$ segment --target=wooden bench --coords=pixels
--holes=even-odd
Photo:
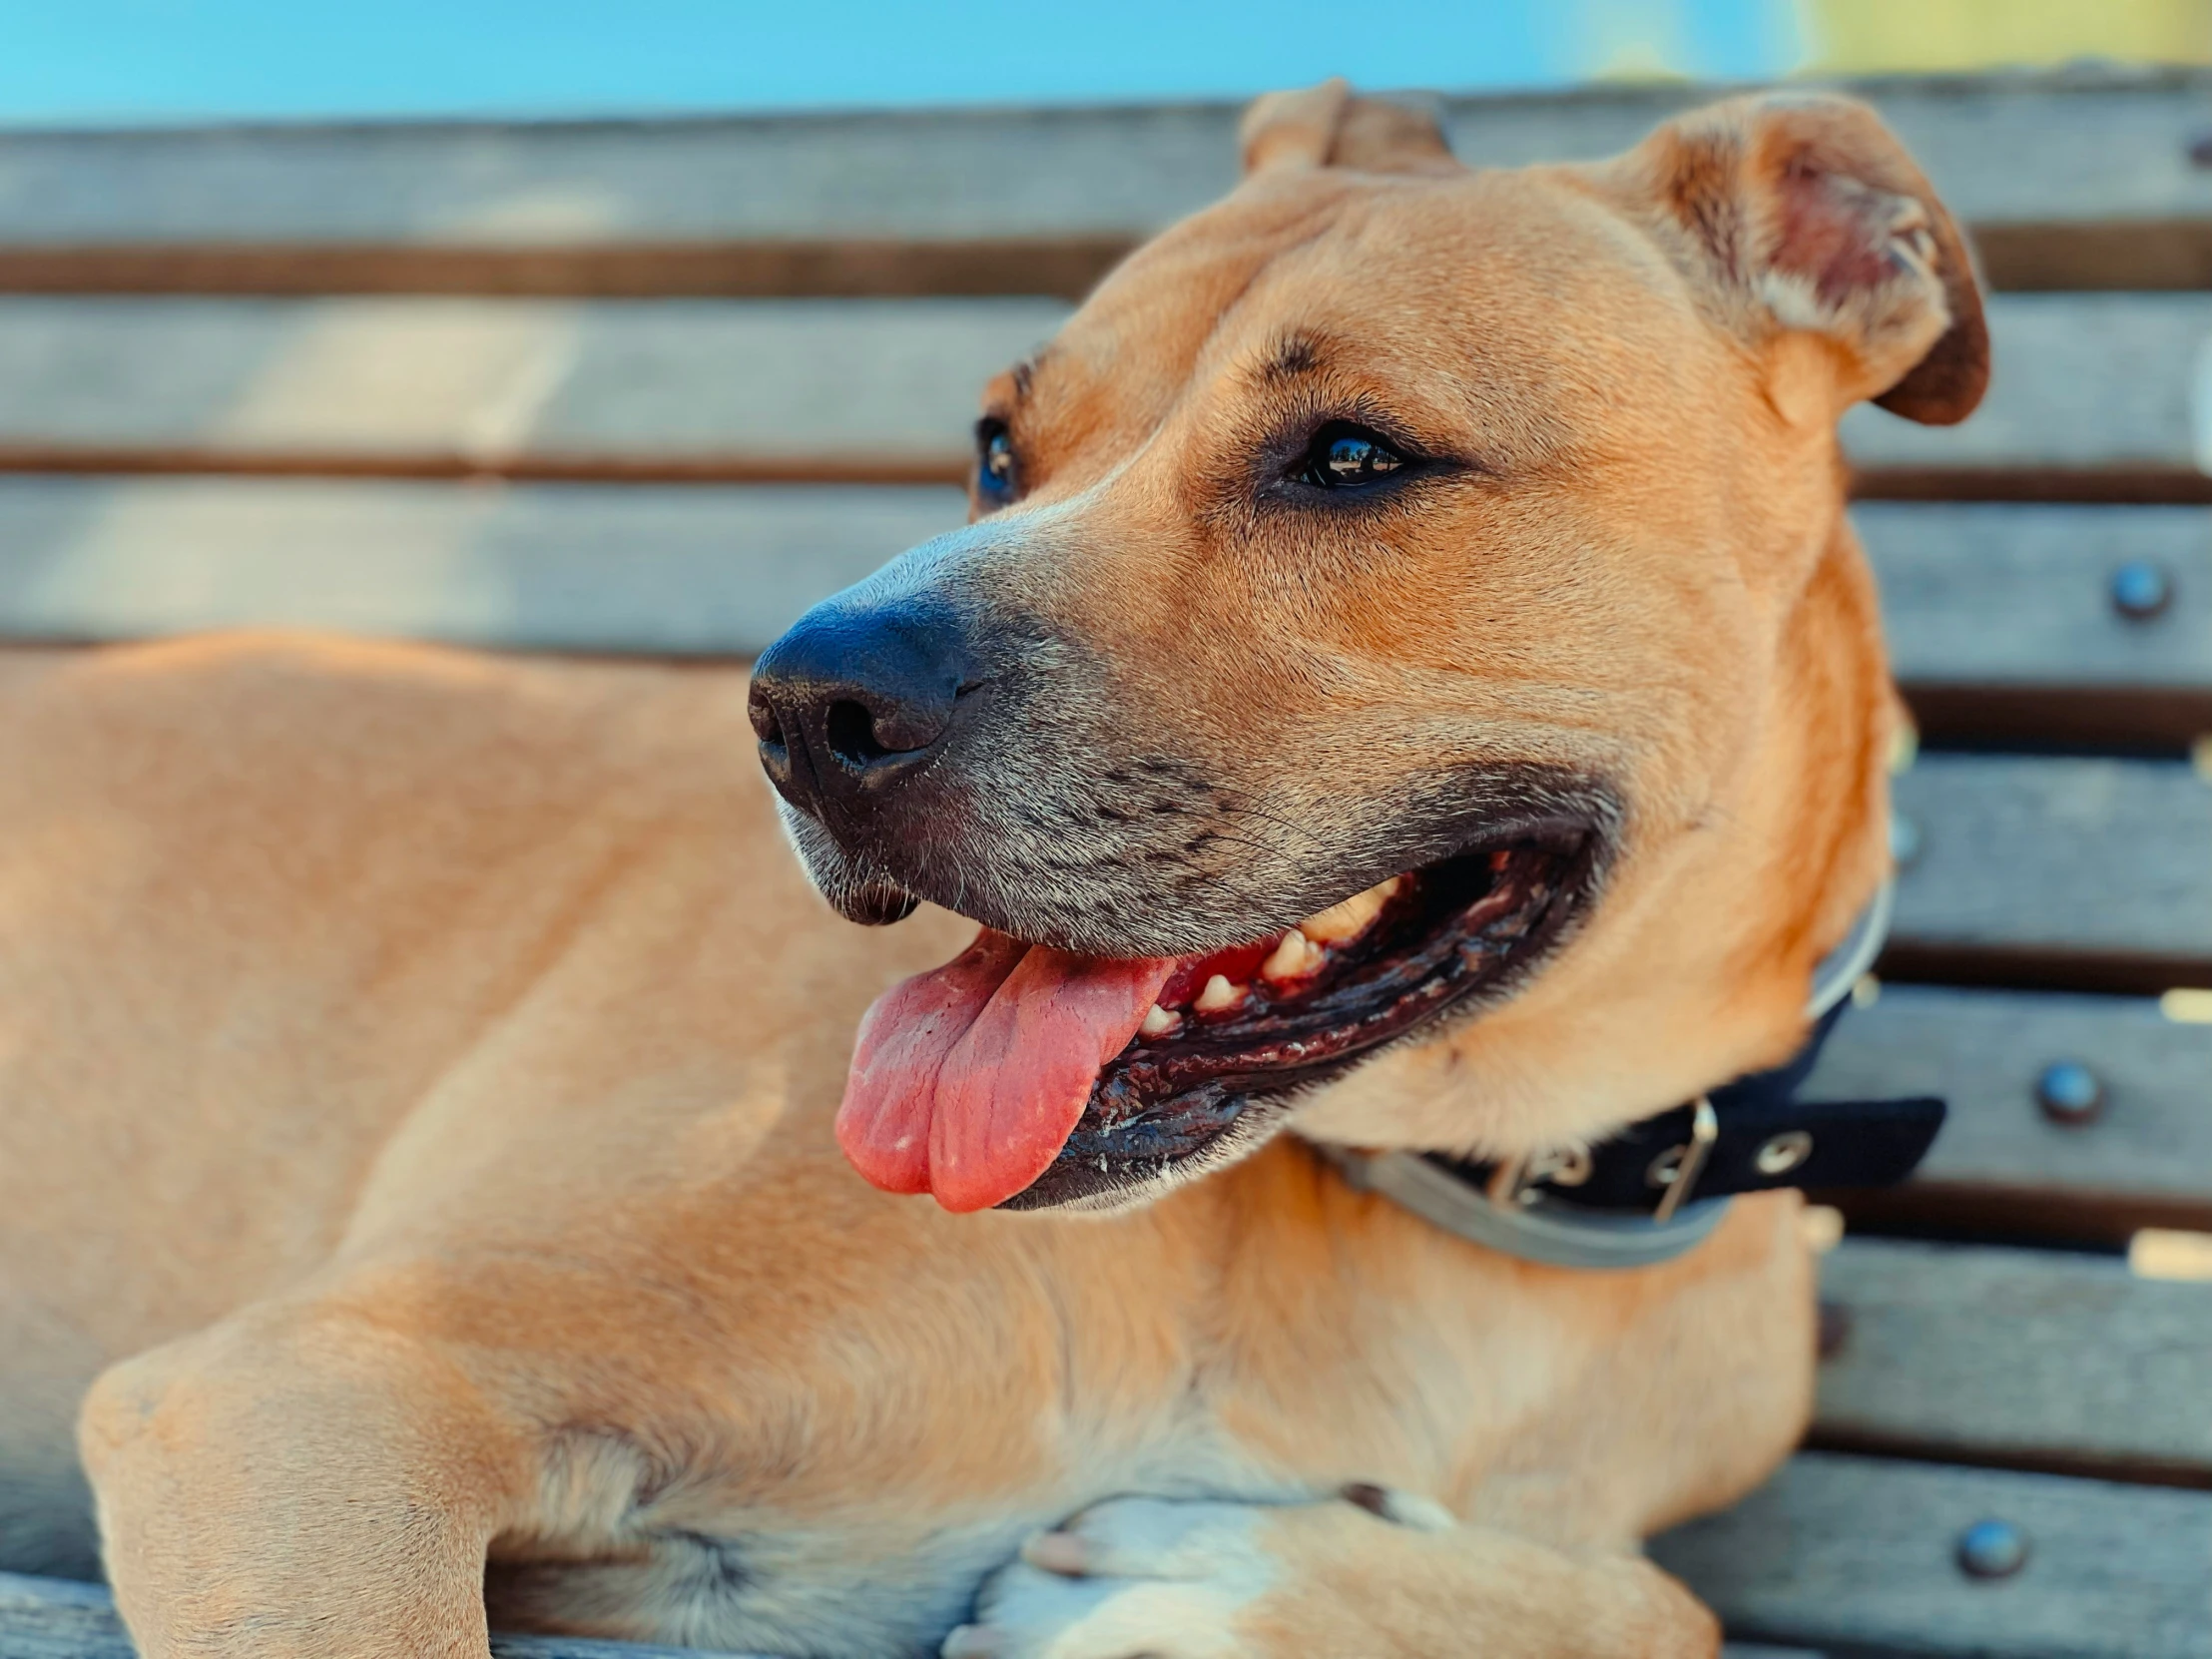
[[[1745,1639],[1820,1652],[2192,1659],[2212,1657],[2212,78],[2101,74],[1866,86],[1972,230],[1991,285],[1998,377],[1985,410],[1957,431],[1930,431],[1863,410],[1847,426],[1867,536],[1923,750],[1898,783],[1902,868],[1896,939],[1821,1064],[1816,1091],[1947,1094],[1954,1117],[1920,1180],[1881,1198],[1843,1196],[1853,1233],[1825,1264],[1829,1352],[1809,1447],[1747,1503],[1654,1543]],[[980,379],[1048,334],[1073,298],[1132,241],[1229,185],[1234,109],[1205,107],[569,125],[285,129],[0,138],[0,638],[98,641],[249,621],[316,624],[523,650],[742,658],[810,602],[960,516],[964,431]],[[1498,164],[1611,151],[1696,95],[1677,88],[1443,103],[1460,154]],[[128,1651],[97,1588],[0,1578],[0,1657],[102,1659]],[[2052,1064],[2084,1067],[2100,1109],[2075,1122],[2056,1083]],[[1994,1577],[1961,1568],[1961,1539],[1979,1522],[1980,1567],[2003,1566],[2008,1526],[2026,1561]],[[513,1638],[516,1658],[646,1650]]]

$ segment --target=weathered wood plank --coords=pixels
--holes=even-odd
[[[112,1598],[102,1586],[0,1573],[0,1659],[131,1659],[135,1651],[114,1612]],[[582,1639],[493,1634],[490,1646],[495,1659],[716,1659],[715,1655],[694,1647],[680,1649]],[[1724,1659],[1821,1659],[1809,1650],[1732,1642],[1724,1649]]]
[[[1881,584],[1890,648],[1900,676],[1926,687],[2130,687],[2195,692],[2212,689],[2212,512],[2186,507],[2114,507],[1865,503],[1852,512]],[[2138,621],[2121,614],[2112,600],[2111,579],[2122,566],[2139,562],[2157,566],[2169,577],[2170,599],[2159,615]]]
[[[602,242],[505,245],[324,242],[0,245],[0,292],[52,294],[220,294],[254,296],[340,294],[429,294],[559,298],[1013,295],[1082,296],[1143,238],[1132,234],[949,241],[868,239],[678,243]]]
[[[0,637],[92,641],[261,624],[322,627],[478,645],[594,652],[743,654],[760,649],[813,601],[856,580],[895,552],[963,521],[965,497],[949,488],[839,490],[798,486],[604,487],[551,484],[519,486],[209,479],[93,480],[20,478],[0,482]]]
[[[2174,1022],[2148,999],[1892,984],[1869,1006],[1854,1009],[1832,1035],[1806,1088],[1808,1098],[1878,1098],[1931,1092],[1949,1101],[1949,1119],[1914,1182],[1889,1194],[1852,1196],[1853,1214],[1878,1221],[2022,1236],[2063,1237],[2116,1246],[2140,1227],[2160,1226],[2212,1232],[2212,1025]],[[2059,1061],[2085,1065],[2101,1085],[2105,1102],[2094,1120],[2074,1126],[2053,1122],[2037,1105],[2035,1090],[2043,1069]]]
[[[638,292],[658,265],[666,292],[934,291],[1076,292],[1119,245],[1218,196],[1233,180],[1235,106],[1207,105],[517,125],[338,126],[97,134],[23,133],[0,139],[0,239],[24,257],[0,284],[250,292],[343,286],[347,262],[395,245],[467,256],[413,276],[449,291]],[[2199,74],[2158,72],[1863,83],[1964,220],[1977,224],[1992,276],[2038,286],[2188,285],[2212,267],[2212,178],[2189,160],[2209,82]],[[1460,154],[1493,165],[1590,156],[1624,148],[1665,115],[1713,94],[1664,86],[1529,97],[1446,99],[1441,108]],[[967,244],[926,285],[884,286],[916,252],[906,244]],[[376,286],[410,279],[387,261]],[[308,274],[318,250],[341,256]]]
[[[2184,748],[2212,726],[2212,516],[2197,508],[1863,503],[1853,513],[1880,580],[1893,663],[1925,734],[1949,743],[2031,738],[2047,742]],[[2145,620],[2123,616],[2112,601],[2111,581],[2120,568],[2139,561],[2165,573],[2170,596],[2164,611]]]
[[[412,632],[488,645],[648,652],[757,650],[801,609],[921,536],[959,521],[956,491],[555,488],[519,487],[511,494],[408,484],[199,479],[82,480],[21,477],[0,483],[1,559],[15,580],[0,596],[0,631],[12,637],[104,638],[256,620]],[[1870,505],[1860,515],[1883,586],[1895,663],[1930,735],[2114,739],[2179,745],[2212,728],[2212,547],[2198,510]],[[367,367],[353,416],[307,414],[315,396],[277,372],[232,400],[237,420],[354,420],[406,442],[415,413]],[[510,384],[536,348],[527,343],[425,380],[413,401],[428,423],[486,405],[477,388]],[[2149,623],[2119,618],[2105,592],[2111,571],[2132,558],[2159,563],[2173,578],[2173,603]],[[693,605],[680,585],[657,585],[651,571],[681,567],[715,590],[759,593],[743,615]],[[548,421],[625,421],[620,385],[563,398]],[[487,580],[504,592],[569,595],[571,622],[538,608],[471,608]],[[843,394],[827,394],[811,407],[796,397],[795,425],[842,419]],[[188,399],[219,378],[184,362],[176,375]],[[758,461],[774,477],[779,437],[762,418]]]
[[[2041,1474],[1958,1468],[1814,1452],[1795,1457],[1769,1484],[1723,1515],[1691,1523],[1653,1540],[1652,1555],[1709,1600],[1736,1635],[1854,1650],[1894,1648],[1929,1655],[2001,1655],[2008,1659],[2203,1659],[2212,1653],[2212,1493],[2130,1486]],[[1960,1531],[1991,1517],[2023,1528],[2031,1544],[2026,1565],[2008,1578],[1972,1580],[1954,1564]]]
[[[768,467],[815,476],[909,475],[917,465],[956,475],[980,384],[1056,330],[1068,307],[1039,299],[544,301],[404,297],[367,300],[134,299],[0,295],[0,466],[415,473],[670,470],[686,476],[759,477]],[[2192,395],[2199,352],[2212,337],[2212,297],[2174,294],[2000,295],[1989,307],[2000,370],[1984,408],[1958,428],[1925,428],[1870,408],[1853,413],[1846,432],[1864,481],[1879,492],[1910,473],[1925,495],[1948,478],[1967,491],[2048,491],[2054,471],[2109,493],[2212,491],[2212,478],[2196,471]]]
[[[1052,334],[1067,308],[1037,300],[542,302],[415,298],[337,301],[45,299],[0,297],[0,465],[113,465],[337,471],[446,469],[494,472],[585,466],[673,469],[691,477],[899,473],[924,468],[957,482],[982,384]]]
[[[1932,1458],[2212,1488],[2212,1285],[2137,1280],[2118,1257],[1852,1238],[1823,1263],[1822,1295],[1837,1308],[1842,1336],[1821,1366],[1815,1436],[1827,1448],[1902,1452]],[[2199,1180],[2212,1185],[2212,1166],[2199,1166]]]
[[[132,1659],[135,1650],[114,1611],[112,1598],[105,1586],[0,1572],[0,1659]],[[495,1659],[716,1659],[700,1650],[560,1637],[494,1634],[490,1647]]]
[[[1918,850],[1899,877],[1896,927],[1883,971],[1902,978],[2155,993],[2173,985],[2212,984],[2212,782],[2181,762],[1945,755],[1928,757],[1896,783],[1896,807],[1917,832]]]
[[[2196,474],[2199,442],[2194,397],[2200,359],[2212,338],[2212,295],[2132,292],[1992,295],[1988,307],[1995,370],[1985,399],[1971,418],[1953,427],[1928,428],[1868,405],[1853,411],[1844,424],[1848,449],[1861,468],[1983,469],[2030,467],[2141,475],[2164,470]]]

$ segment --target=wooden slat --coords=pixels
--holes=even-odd
[[[1707,1598],[1736,1635],[1817,1647],[1899,1649],[1926,1655],[2000,1655],[2007,1659],[2207,1659],[2212,1642],[2212,1493],[1810,1452],[1798,1455],[1765,1487],[1732,1510],[1654,1539],[1651,1554]],[[1988,1517],[2008,1520],[2028,1534],[2031,1556],[2018,1574],[1999,1580],[1970,1580],[1955,1565],[1955,1542],[1962,1529]]]
[[[11,469],[268,471],[434,476],[476,471],[515,476],[842,477],[910,482],[919,467],[957,476],[980,384],[1053,333],[1068,312],[1064,303],[1031,299],[688,301],[119,299],[0,296],[0,465]],[[1925,428],[1867,407],[1846,423],[1863,490],[1880,493],[2102,496],[2212,499],[2212,478],[2195,470],[2191,394],[2199,351],[2212,336],[2212,297],[2166,294],[2000,295],[1989,307],[2000,370],[1985,407],[1959,428]]]
[[[16,480],[0,482],[1,559],[17,578],[0,596],[0,631],[100,638],[256,619],[407,631],[482,644],[620,651],[755,651],[810,602],[962,514],[954,491],[644,489],[493,492],[396,485],[205,480]],[[2034,735],[2181,744],[2212,727],[2212,543],[2197,510],[1868,505],[1859,515],[1884,586],[1895,662],[1930,737]],[[521,329],[504,341],[396,393],[378,378],[376,353],[296,378],[284,364],[244,379],[179,352],[172,384],[143,389],[152,422],[178,420],[177,408],[222,401],[234,431],[339,429],[357,455],[388,439],[402,462],[438,431],[470,428],[500,443],[488,410],[545,359],[538,341]],[[833,390],[792,397],[791,436],[733,392],[729,418],[755,433],[762,470],[798,469],[792,446],[873,400],[886,453],[904,432],[917,442],[932,389],[916,384],[906,405]],[[659,419],[625,403],[621,359],[611,354],[535,417],[545,430],[619,432],[627,422]],[[2176,597],[2167,615],[2144,625],[2118,619],[2104,591],[2111,570],[2128,558],[2152,558],[2174,573]],[[537,608],[472,610],[466,596],[487,580],[515,595],[605,589],[557,627]],[[651,572],[681,568],[712,590],[762,594],[743,615],[693,605],[680,583],[656,587]],[[88,421],[106,394],[93,390],[79,406],[57,397],[57,421]],[[318,389],[349,373],[356,393],[320,413]],[[335,330],[331,358],[379,335]]]
[[[981,385],[1052,334],[1066,307],[1036,300],[552,302],[420,299],[285,302],[188,299],[98,300],[0,298],[0,465],[14,469],[328,472],[344,475],[670,476],[730,480],[841,477],[882,481],[961,481]]]
[[[2212,729],[2212,513],[2193,508],[1865,503],[1854,514],[1882,585],[1886,626],[1894,665],[1926,736],[1947,742],[2031,740],[2180,748]],[[2119,615],[2109,595],[2113,572],[2135,560],[2154,564],[2168,575],[2172,598],[2162,615],[2140,622]]]
[[[2212,782],[2181,762],[1943,755],[1928,757],[1896,783],[1896,807],[1918,832],[1918,852],[1899,877],[1896,925],[1882,971],[1900,978],[2154,993],[2175,985],[2212,985]]]
[[[98,641],[227,626],[281,624],[420,637],[467,644],[591,652],[746,654],[760,649],[815,600],[856,580],[892,554],[964,520],[965,498],[953,489],[830,489],[796,486],[608,487],[159,479],[136,481],[19,478],[0,481],[0,637]]]
[[[2145,1282],[2116,1257],[1853,1238],[1823,1263],[1822,1294],[1843,1334],[1821,1366],[1815,1437],[1828,1448],[1904,1452],[1925,1458],[2212,1488],[2212,1284]]]
[[[373,243],[254,243],[0,245],[0,292],[35,294],[220,294],[251,296],[399,294],[561,298],[1020,295],[1080,298],[1142,239],[1132,234],[938,241],[860,239],[746,242],[416,246]]]
[[[1077,292],[1127,241],[1217,197],[1233,181],[1235,106],[1211,104],[1122,109],[1021,110],[622,123],[312,127],[100,134],[14,134],[0,141],[0,242],[19,251],[0,263],[0,284],[141,291],[385,291],[408,284],[452,292]],[[2206,77],[2163,72],[1864,84],[1963,218],[1979,228],[1987,273],[2002,287],[2200,285],[2212,267],[2212,179],[2187,153],[2204,120]],[[1708,92],[1671,87],[1444,101],[1443,112],[1460,154],[1492,166],[1609,153]]]
[[[0,1573],[0,1659],[131,1659],[135,1651],[114,1612],[111,1595],[102,1586]],[[496,1659],[718,1659],[707,1650],[565,1638],[493,1634],[489,1649]],[[1724,1649],[1724,1659],[1821,1659],[1809,1650],[1731,1641]]]
[[[1854,1217],[1895,1225],[2120,1244],[2139,1227],[2158,1226],[2212,1232],[2212,1024],[2178,1023],[2147,999],[1885,984],[1873,1005],[1854,1009],[1830,1039],[1806,1088],[1807,1098],[1883,1098],[1925,1093],[1944,1096],[1951,1109],[1945,1127],[1913,1183],[1888,1193],[1851,1195]],[[2105,1104],[2094,1122],[2066,1127],[2048,1119],[2035,1102],[2035,1084],[2044,1067],[2062,1060],[2086,1065],[2104,1087]]]
[[[0,1572],[0,1659],[132,1659],[135,1650],[114,1611],[112,1598],[104,1586]],[[489,1647],[496,1659],[717,1659],[703,1650],[558,1637],[494,1634]]]
[[[1956,495],[1961,477],[1988,490],[2056,496],[2055,471],[2071,489],[2125,500],[2162,492],[2169,498],[2212,500],[2212,483],[2197,469],[2193,396],[2200,358],[2212,340],[2212,296],[2180,293],[1996,294],[1987,305],[1995,369],[1986,398],[1971,418],[1953,427],[1924,427],[1867,405],[1849,414],[1844,429],[1864,494],[1931,493],[1943,488]],[[2031,468],[2038,477],[2006,481],[2001,473]]]
[[[0,630],[14,636],[117,637],[249,619],[404,631],[480,644],[601,651],[757,651],[806,605],[962,514],[956,491],[799,491],[579,489],[497,495],[391,484],[199,480],[17,480],[0,484],[1,561],[21,579],[0,595]],[[2023,509],[2019,506],[1865,506],[1860,515],[1883,585],[1894,660],[1929,738],[2035,737],[2181,746],[2212,727],[2212,544],[2195,509]],[[371,357],[358,396],[334,413],[316,413],[313,375],[304,390],[278,370],[244,392],[178,354],[176,402],[222,395],[242,432],[263,420],[349,425],[350,454],[371,455],[371,439],[392,440],[389,465],[441,452],[462,472],[498,451],[426,451],[420,432],[461,424],[525,376],[538,348],[526,337],[509,357],[490,351],[380,408]],[[804,453],[776,453],[864,399],[830,393],[792,400],[792,437],[732,397],[734,422],[757,422],[759,475],[807,475]],[[558,396],[542,418],[551,429],[612,431],[633,417],[611,366]],[[2105,592],[2112,569],[2132,557],[2149,557],[2175,577],[2171,611],[2145,625],[2116,617]],[[466,595],[487,579],[513,594],[607,592],[558,627],[538,611],[474,611]],[[698,610],[679,586],[654,586],[650,572],[681,567],[712,588],[769,594],[743,614]],[[884,397],[877,420],[884,447],[921,428]],[[454,615],[443,615],[426,571],[438,571]],[[278,556],[284,580],[256,576]],[[466,543],[475,576],[452,563]]]

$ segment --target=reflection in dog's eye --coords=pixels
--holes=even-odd
[[[978,496],[985,505],[995,507],[1012,501],[1017,489],[1016,459],[1009,430],[1004,422],[993,417],[984,417],[976,425],[977,462],[976,487]]]
[[[1341,421],[1324,427],[1313,437],[1299,474],[1302,481],[1320,488],[1358,487],[1380,481],[1403,468],[1406,460],[1376,433]]]

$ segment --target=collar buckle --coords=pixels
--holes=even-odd
[[[1709,1159],[1719,1133],[1718,1116],[1708,1096],[1701,1094],[1693,1104],[1690,1137],[1686,1143],[1667,1149],[1653,1158],[1646,1172],[1646,1185],[1665,1190],[1650,1219],[1660,1225],[1670,1222],[1692,1192]]]
[[[1484,1195],[1491,1204],[1506,1208],[1526,1207],[1540,1199],[1539,1186],[1573,1189],[1588,1183],[1596,1165],[1588,1143],[1574,1141],[1536,1154],[1525,1154],[1506,1159],[1497,1166],[1485,1184]]]

